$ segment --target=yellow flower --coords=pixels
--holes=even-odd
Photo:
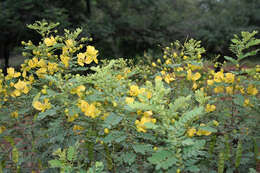
[[[26,78],[27,74],[27,72],[24,68],[22,74],[23,78]]]
[[[201,75],[199,72],[197,72],[194,74],[191,73],[193,72],[189,69],[187,72],[187,80],[191,80],[196,81],[199,79],[200,79]]]
[[[31,85],[34,81],[34,79],[33,75],[30,75],[29,78],[29,82]]]
[[[167,59],[165,62],[166,65],[171,64],[171,59]]]
[[[117,80],[120,80],[125,78],[123,76],[119,74],[119,75],[116,76]]]
[[[222,82],[224,78],[224,75],[222,71],[215,73],[214,76],[214,81],[220,83],[218,82]]]
[[[245,99],[244,102],[244,106],[246,107],[250,104],[250,100],[249,99]]]
[[[73,47],[74,45],[74,41],[71,39],[69,39],[65,41],[66,46],[69,47]]]
[[[205,130],[199,129],[196,134],[199,136],[206,135],[204,136],[208,136],[212,133],[210,132]],[[205,124],[200,124],[201,127],[205,126]]]
[[[68,68],[69,67],[69,63],[70,57],[69,57],[65,55],[60,55],[61,62],[63,63],[66,68]]]
[[[152,111],[147,111],[143,113],[143,115],[149,117],[153,115]]]
[[[103,120],[105,120],[109,115],[108,111],[107,113],[103,113],[105,114],[100,118]]]
[[[13,112],[11,113],[11,117],[16,118],[18,118],[18,111]]]
[[[216,86],[218,87],[214,88],[214,92],[217,93],[223,93],[224,91],[224,87],[222,86]]]
[[[41,91],[42,94],[47,94],[47,92],[46,88],[43,88]]]
[[[63,47],[62,48],[62,54],[64,55],[68,55],[69,53],[69,48],[65,46]]]
[[[146,93],[148,94],[146,95],[148,99],[152,98],[152,92],[148,91]]]
[[[192,80],[192,71],[189,69],[187,72],[187,80]]]
[[[4,126],[0,126],[0,134],[2,134],[6,129],[6,127]]]
[[[117,107],[117,103],[114,101],[112,102],[113,106],[113,107]]]
[[[40,60],[37,65],[37,66],[42,68],[45,67],[46,67],[46,63],[44,59],[40,59]]]
[[[256,65],[256,72],[260,72],[260,65]]]
[[[9,80],[13,78],[16,78],[22,75],[21,74],[20,72],[15,72],[15,69],[11,67],[7,69],[7,76],[5,77],[7,81],[8,80]]]
[[[130,91],[129,91],[131,96],[139,96],[137,95],[141,92],[139,92],[139,87],[136,85],[131,85],[130,87]]]
[[[36,57],[28,61],[28,65],[30,68],[34,68],[37,67],[38,61],[38,57],[37,59]]]
[[[197,65],[189,64],[188,63],[188,68],[192,70],[193,71],[202,69],[202,67]]]
[[[137,110],[137,115],[141,115],[142,114],[142,110]]]
[[[29,87],[27,86],[27,82],[23,81],[22,82],[19,78],[19,80],[14,86],[16,89],[24,93],[25,94],[27,94],[29,91]]]
[[[74,125],[73,127],[73,131],[80,131],[85,129],[83,127],[78,125]]]
[[[57,72],[59,69],[58,68],[58,64],[56,63],[52,63],[48,62],[48,64],[47,68],[49,72],[49,74],[53,75],[55,73],[53,72]]]
[[[183,71],[183,68],[181,67],[179,67],[175,70],[178,72]]]
[[[196,133],[196,129],[195,128],[192,128],[188,129],[187,133],[189,137],[193,137]]]
[[[227,88],[226,86],[226,93],[231,94],[232,96],[233,92],[233,87],[232,86],[228,86]]]
[[[156,151],[159,149],[156,147],[154,147],[153,150]]]
[[[41,101],[37,101],[33,102],[33,106],[35,109],[40,111],[43,112],[47,109],[50,109],[51,108],[51,104],[49,103],[49,99],[46,99],[45,97],[44,102],[44,103],[39,102]]]
[[[127,104],[132,104],[134,102],[134,98],[132,97],[126,97],[125,101],[126,101]]]
[[[192,89],[196,90],[198,87],[199,86],[195,83],[193,83]]]
[[[157,80],[161,81],[162,79],[162,77],[161,76],[157,76],[156,75],[155,80]]]
[[[212,133],[211,132],[204,130],[199,129],[196,134],[199,136],[206,135],[204,136],[208,136]]]
[[[245,94],[244,88],[242,86],[238,85],[236,85],[235,88],[239,90],[241,93],[241,94]]]
[[[105,134],[108,134],[109,133],[109,129],[107,128],[105,128],[104,131]]]
[[[165,75],[167,73],[164,71],[159,72],[163,75]]]
[[[85,101],[84,100],[80,100],[80,102],[79,106],[81,110],[84,114],[86,116],[88,116],[92,118],[96,118],[100,113],[100,110],[97,109],[94,104],[89,104]]]
[[[164,78],[165,82],[169,84],[170,82],[175,80],[175,76],[173,75],[167,74]]]
[[[215,120],[213,120],[213,124],[216,126],[219,126],[219,122]]]
[[[175,58],[178,56],[176,52],[174,52],[173,55],[174,59]]]
[[[75,88],[70,91],[71,94],[76,94],[80,97],[81,97],[86,88],[85,87],[84,85],[81,85]]]
[[[250,84],[247,89],[247,93],[250,95],[256,95],[258,92],[257,88],[254,87],[254,85]]]
[[[69,122],[73,122],[78,116],[78,114],[75,114],[71,116],[69,114],[68,117],[67,121]]]
[[[184,61],[185,60],[189,58],[187,56],[183,56]]]
[[[214,105],[207,104],[206,107],[206,112],[209,112],[207,113],[212,112],[216,110],[216,106]]]
[[[86,57],[85,63],[88,64],[89,64],[94,60],[95,63],[98,64],[97,55],[98,57],[98,50],[94,49],[96,48],[92,46],[87,46]]]
[[[156,65],[153,61],[152,66],[155,67],[156,67]]]
[[[47,69],[45,68],[41,68],[37,70],[36,73],[39,78],[44,78],[44,74],[47,74]]]
[[[207,84],[209,85],[213,85],[214,81],[212,80],[207,80]]]
[[[150,123],[156,123],[156,119],[155,119],[150,116],[143,116],[141,119],[141,121],[137,120],[135,122],[137,129],[138,132],[142,132],[146,133],[147,131],[145,124],[146,123],[152,122]]]
[[[16,89],[17,90],[14,90],[11,94],[12,97],[17,97],[21,95],[21,92],[20,91]]]
[[[56,44],[56,41],[54,37],[52,36],[49,38],[45,38],[44,41],[45,45],[49,47],[50,46],[54,46],[52,45]]]
[[[226,72],[224,81],[227,83],[233,83],[235,79],[235,75],[232,73],[227,73]]]
[[[85,58],[86,54],[85,56],[85,53],[80,53],[78,54],[77,55],[77,61],[80,66],[84,66]]]

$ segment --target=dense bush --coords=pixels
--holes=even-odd
[[[37,45],[23,42],[24,48],[24,56],[28,57],[18,71],[13,68],[7,68],[7,75],[0,74],[0,164],[0,172],[175,172],[249,172],[254,172],[259,160],[259,92],[259,65],[249,69],[242,69],[239,64],[242,59],[256,54],[258,50],[247,50],[259,44],[259,40],[254,38],[255,33],[242,32],[241,38],[237,35],[232,41],[231,49],[236,57],[225,57],[233,65],[229,72],[222,70],[215,72],[210,63],[203,60],[202,56],[205,51],[200,42],[192,39],[182,44],[177,41],[164,49],[164,56],[155,62],[149,61],[154,58],[145,55],[147,63],[131,66],[132,62],[121,59],[108,61],[104,61],[99,66],[98,51],[92,46],[87,44],[88,38],[79,38],[80,28],[73,32],[66,30],[63,36],[55,35],[56,24],[38,22],[28,26],[42,35],[42,41]]]

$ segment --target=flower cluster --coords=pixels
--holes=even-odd
[[[153,113],[151,112],[153,111],[147,111],[143,113],[143,115],[140,120],[136,120],[135,122],[137,129],[138,132],[145,132],[143,133],[147,132],[147,128],[145,124],[148,123],[154,123],[152,124],[156,123],[156,119],[154,118],[152,118]]]

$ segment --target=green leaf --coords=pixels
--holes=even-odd
[[[127,152],[123,154],[121,155],[123,156],[121,156],[124,162],[129,164],[130,166],[133,162],[134,164],[135,158],[136,160],[136,155],[133,153]]]
[[[158,126],[151,122],[147,122],[145,123],[144,124],[147,129],[156,129]]]
[[[51,116],[56,115],[56,110],[58,109],[50,109],[48,110],[44,111],[46,112],[40,112],[37,117],[38,120],[41,120],[48,116]]]
[[[122,117],[117,115],[113,113],[112,113],[105,119],[105,123],[110,125],[113,126],[118,124],[123,118]]]
[[[39,98],[41,95],[39,92],[33,99],[32,103],[33,103],[39,100]]]
[[[244,104],[244,96],[240,94],[236,96],[234,100],[234,103],[237,105],[243,106]]]
[[[76,151],[75,147],[74,146],[70,146],[68,149],[67,154],[67,158],[69,161],[73,161],[75,159]]]
[[[105,143],[109,143],[113,141],[117,142],[118,143],[119,143],[124,140],[126,139],[126,134],[123,132],[117,131],[113,130],[115,131],[111,131],[103,140]]]
[[[186,97],[179,97],[175,100],[173,106],[171,103],[170,108],[171,110],[172,108],[175,113],[178,109],[187,107],[189,104],[190,99],[191,101],[191,95],[190,95]]]
[[[236,39],[231,39],[231,42],[236,43],[238,43],[240,41]]]
[[[152,150],[152,145],[148,144],[135,144],[137,145],[133,145],[133,148],[136,153],[146,154],[144,153],[147,152],[148,152]]]
[[[214,128],[206,126],[200,126],[199,129],[211,132],[215,133],[216,132],[218,131]]]
[[[63,165],[61,161],[59,160],[52,160],[48,161],[48,162],[52,168],[59,168],[63,167]]]
[[[249,173],[258,173],[255,169],[251,168],[249,169]]]
[[[167,169],[172,166],[172,165],[177,163],[178,160],[177,159],[173,153],[171,151],[167,150],[159,150],[150,157],[148,157],[148,161],[151,163],[156,165],[156,168],[157,170],[161,168],[166,169]]]
[[[250,46],[255,46],[259,44],[260,44],[260,39],[255,39],[257,40],[252,40],[247,43],[247,48],[252,47]]]
[[[174,157],[169,157],[171,158],[167,158],[166,160],[161,163],[161,167],[166,170],[167,169],[173,165],[177,163],[177,159]]]
[[[182,145],[185,146],[193,145],[194,143],[193,139],[189,138],[185,139],[183,142],[182,140]]]
[[[15,146],[12,150],[12,161],[17,164],[19,160],[19,152],[17,148]]]
[[[235,64],[238,62],[233,58],[228,56],[224,56],[225,59]]]
[[[243,54],[240,56],[238,56],[238,59],[241,60],[247,57],[256,55],[258,53],[259,49],[257,50],[256,50],[249,52],[245,54]]]

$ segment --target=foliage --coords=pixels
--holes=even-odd
[[[41,41],[36,45],[31,42],[23,42],[26,59],[18,71],[13,68],[7,68],[7,75],[0,74],[0,151],[0,171],[7,172],[30,172],[34,171],[49,172],[157,172],[204,172],[208,171],[229,172],[240,171],[245,172],[252,168],[256,168],[258,161],[259,135],[259,65],[242,73],[235,72],[215,72],[203,61],[202,56],[205,51],[200,41],[191,39],[182,44],[178,41],[163,49],[164,55],[155,62],[151,61],[153,57],[146,55],[148,64],[139,64],[135,66],[128,66],[132,62],[122,59],[99,62],[99,52],[95,47],[88,44],[89,38],[79,38],[81,28],[74,31],[65,30],[63,35],[58,35],[55,31],[56,24],[43,21],[28,26],[42,35]],[[232,46],[237,50],[242,44]]]
[[[252,33],[246,32],[241,32],[242,39],[241,39],[236,35],[234,35],[235,38],[231,40],[232,42],[231,46],[230,44],[230,49],[237,57],[237,59],[233,59],[235,58],[225,56],[225,60],[226,59],[230,61],[236,65],[239,64],[240,61],[251,56],[253,56],[257,54],[260,49],[252,50],[246,53],[245,51],[247,51],[251,48],[260,44],[260,39],[257,39],[253,37],[257,34],[257,31],[253,31]]]
[[[207,50],[207,58],[211,58],[211,55],[220,54],[220,59],[227,54],[229,41],[233,36],[233,34],[237,34],[244,30],[259,30],[260,1],[256,0],[230,0],[226,1],[222,0],[177,0],[173,1],[169,0],[163,0],[159,1],[153,0],[134,0],[130,1],[126,0],[112,0],[108,1],[96,0],[83,0],[75,1],[69,0],[65,3],[60,0],[53,1],[47,0],[21,0],[17,2],[13,0],[3,0],[0,6],[0,20],[2,21],[0,25],[0,38],[2,45],[11,45],[10,47],[16,46],[22,40],[27,40],[31,39],[36,44],[40,38],[35,34],[26,29],[26,24],[39,20],[45,19],[49,21],[61,23],[60,28],[71,28],[81,27],[88,31],[83,35],[91,34],[94,39],[93,45],[100,50],[100,59],[106,59],[126,57],[137,60],[145,52],[149,51],[156,55],[161,53],[158,45],[167,45],[177,39],[183,41],[189,38],[195,38],[203,41],[203,45]]]

